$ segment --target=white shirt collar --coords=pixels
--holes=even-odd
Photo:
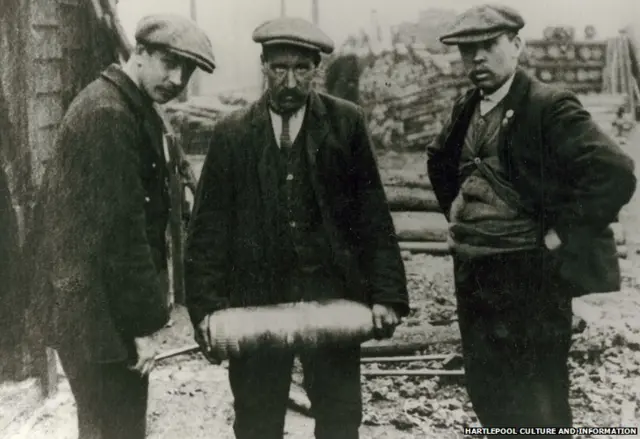
[[[290,116],[289,122],[290,138],[292,143],[294,142],[301,129],[303,123],[307,105],[306,104]],[[271,121],[277,146],[280,147],[280,138],[282,131],[282,117],[269,108],[269,110],[271,117]]]
[[[483,97],[480,103],[480,112],[483,116],[494,108],[505,98],[508,93],[513,82],[515,77],[515,73],[509,77],[509,78],[502,86],[492,93],[487,95],[481,92]]]

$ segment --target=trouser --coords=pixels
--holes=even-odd
[[[103,364],[78,360],[75,354],[61,349],[58,353],[63,368],[69,381],[72,393],[76,401],[79,439],[144,439],[146,435],[146,417],[148,393],[148,376],[144,376],[129,369],[130,362],[107,363]]]
[[[360,344],[351,345],[310,347],[298,352],[261,348],[229,361],[229,379],[234,398],[235,420],[233,428],[237,439],[282,439],[284,434],[284,426],[294,358],[298,354],[303,367],[305,389],[311,403],[312,414],[315,420],[315,439],[358,439],[358,431],[362,417],[362,402],[360,382]],[[297,270],[281,283],[284,301],[313,300],[340,297],[343,287],[340,279],[324,268],[313,270]]]
[[[229,369],[229,377],[234,399],[235,419],[233,428],[237,439],[283,439],[285,417],[287,408],[294,354],[275,350],[261,350],[248,355],[230,360]],[[315,439],[357,439],[361,420],[362,406],[360,383],[360,346],[348,347],[320,348],[299,353],[304,375],[304,386],[311,403],[312,414],[315,420]]]
[[[569,404],[569,385],[568,356],[572,333],[571,286],[560,278],[550,266],[545,251],[530,251],[486,257],[465,261],[456,258],[456,292],[465,370],[466,387],[479,421],[485,427],[571,427],[572,416]]]

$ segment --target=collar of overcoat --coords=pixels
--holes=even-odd
[[[116,87],[124,97],[136,118],[148,134],[148,137],[151,141],[153,150],[163,158],[163,163],[166,161],[163,144],[164,125],[162,120],[154,106],[154,102],[147,96],[143,92],[123,70],[118,64],[112,64],[101,73],[101,77]]]

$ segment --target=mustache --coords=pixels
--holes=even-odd
[[[305,95],[303,92],[295,90],[289,90],[285,91],[281,91],[278,95],[278,98],[283,99],[288,98],[297,99],[301,99],[305,97]]]
[[[475,69],[471,70],[470,75],[473,76],[481,74],[489,74],[493,73],[488,69],[484,68],[473,68]]]
[[[180,90],[178,88],[172,87],[158,87],[157,90],[161,92],[163,94],[171,95],[175,95],[179,94]]]

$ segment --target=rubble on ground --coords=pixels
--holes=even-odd
[[[635,289],[616,293],[616,301],[608,294],[576,300],[590,303],[598,313],[583,321],[582,331],[575,332],[569,363],[571,370],[571,402],[576,426],[634,426],[640,395],[640,323],[636,323],[640,300]],[[435,434],[447,434],[478,423],[463,385],[462,377],[441,376],[437,377],[362,377],[365,404],[364,422],[371,425],[388,425],[418,433],[425,431]],[[406,322],[455,317],[455,301],[453,295],[453,276],[450,258],[424,255],[411,255],[405,261],[407,268],[411,298],[415,309]],[[442,360],[394,364],[366,365],[362,370],[379,369],[443,369]],[[436,345],[426,353],[459,353],[459,344]]]

